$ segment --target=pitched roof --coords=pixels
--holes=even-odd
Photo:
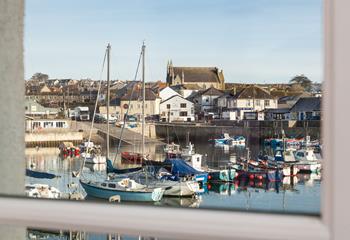
[[[253,99],[251,98],[258,99],[271,99],[273,98],[270,93],[266,90],[260,87],[253,85],[245,88],[239,92],[234,96],[234,98],[241,99]]]
[[[213,87],[211,87],[203,91],[201,91],[201,95],[214,96],[220,96],[224,94],[224,92]]]
[[[176,85],[172,85],[169,87],[176,91],[181,90],[199,90],[204,89],[197,84],[193,83],[191,84],[184,84]]]
[[[218,68],[214,67],[173,67],[174,75],[174,77],[179,76],[180,78],[184,77],[184,82],[186,83],[207,82],[216,82],[214,83],[220,82],[219,76],[219,72]]]
[[[178,97],[183,99],[187,101],[193,103],[191,101],[179,95],[174,95],[165,100],[161,102],[161,104],[173,98]]]
[[[306,98],[300,98],[290,110],[290,112],[305,112],[320,111],[321,109],[321,98],[315,97],[308,97]]]
[[[131,100],[142,100],[142,91],[135,88],[131,96],[131,91],[128,91],[122,98],[121,96],[121,100],[129,100],[131,97]],[[158,97],[151,89],[147,88],[145,90],[145,100],[147,100],[148,101],[157,99]]]

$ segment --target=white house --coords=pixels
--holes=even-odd
[[[203,113],[212,112],[217,112],[217,103],[216,99],[222,95],[223,95],[223,92],[215,88],[212,87],[203,91],[200,91],[196,93],[191,97],[190,95],[189,100],[193,99],[194,104],[195,102],[196,112],[205,112]]]
[[[171,88],[170,87],[166,87],[164,88],[159,92],[159,96],[161,99],[163,101],[170,98],[171,97],[175,95],[181,96],[180,95],[180,94]]]
[[[275,98],[267,91],[257,86],[252,85],[243,89],[243,90],[235,94],[232,98],[228,99],[227,104],[227,108],[232,111],[236,111],[238,119],[244,119],[257,120],[262,118],[258,115],[266,109],[276,109],[278,106],[277,98]]]
[[[178,95],[175,95],[165,100],[160,103],[160,115],[161,121],[166,122],[180,121],[183,122],[187,121],[187,122],[196,120],[195,119],[194,114],[194,104],[190,101]]]

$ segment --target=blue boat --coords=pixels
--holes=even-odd
[[[54,174],[43,172],[35,171],[28,169],[26,169],[26,176],[37,178],[46,179],[52,179],[57,177],[59,177]]]
[[[123,169],[119,169],[114,167],[111,160],[107,159],[107,174],[110,173],[122,174],[136,172],[142,170],[142,167],[130,168]]]
[[[215,143],[215,144],[224,145],[241,146],[245,146],[245,141],[246,141],[245,137],[241,136],[236,136],[230,137],[228,133],[223,133],[225,134],[221,134],[219,138],[213,139],[208,140]]]
[[[163,162],[165,169],[166,169],[173,175],[180,177],[194,176],[197,181],[202,181],[206,183],[208,179],[208,173],[199,171],[195,169],[182,159],[177,158],[175,159],[167,159]]]
[[[134,180],[128,179],[124,179],[118,182],[109,180],[101,181],[98,182],[81,180],[80,178],[80,183],[84,189],[88,196],[110,200],[109,199],[113,196],[119,195],[121,201],[149,202],[156,202],[161,200],[165,191],[161,188],[149,188],[144,185],[136,183]]]

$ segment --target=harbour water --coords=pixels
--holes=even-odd
[[[251,211],[282,212],[289,213],[319,215],[320,211],[321,175],[317,174],[299,174],[299,176],[284,178],[282,182],[269,182],[271,183],[249,181],[244,183],[239,182],[229,183],[209,183],[206,187],[206,191],[202,194],[195,198],[175,198],[165,197],[159,202],[151,204],[158,206],[183,207],[221,209]],[[41,183],[45,183],[58,188],[61,192],[68,193],[75,191],[85,195],[83,188],[80,185],[77,178],[72,177],[72,171],[76,171],[80,168],[82,161],[78,158],[72,158],[60,159],[58,149],[54,148],[28,148],[26,151],[26,159],[27,167],[39,171],[44,171],[61,176],[52,180],[38,179],[26,177],[26,184]],[[219,168],[241,156],[245,156],[246,152],[244,148],[230,147],[217,147],[208,143],[197,143],[195,146],[197,152],[204,155],[204,164],[208,164],[210,168]],[[105,165],[98,165],[85,165],[82,176],[90,179],[106,177],[105,169]],[[152,159],[159,160],[164,159],[163,149],[163,145],[148,144],[145,152],[149,152]],[[131,146],[124,146],[121,151],[141,151],[137,147]],[[261,146],[250,146],[252,154],[256,155],[260,150]],[[119,167],[132,167],[136,165],[127,165],[121,164],[118,158],[116,161]],[[110,155],[113,158],[115,154],[116,146],[112,146]],[[107,202],[98,199],[86,198],[87,201],[94,201]],[[76,185],[74,189],[70,186]],[[126,202],[124,204],[131,204]]]

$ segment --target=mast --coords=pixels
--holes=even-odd
[[[107,152],[106,156],[108,160],[109,158],[109,151],[110,139],[109,132],[110,128],[109,123],[109,116],[110,98],[110,54],[111,46],[112,45],[108,44],[107,49],[107,95],[106,93],[107,97],[107,131],[106,146]]]
[[[142,149],[141,154],[142,152],[142,159],[145,155],[144,149],[145,139],[144,135],[145,121],[145,49],[146,47],[144,43],[143,42],[142,49]]]

